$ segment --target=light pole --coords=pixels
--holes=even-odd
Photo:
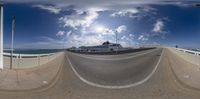
[[[63,51],[65,51],[65,37],[63,40]]]
[[[115,30],[116,40],[116,46],[118,42],[118,32],[119,31]],[[116,54],[118,53],[118,49],[119,49],[117,45]]]
[[[116,39],[116,43],[117,45],[118,36],[117,31],[115,33]]]
[[[3,69],[3,3],[4,2],[0,1],[0,69]]]
[[[14,43],[14,36],[15,22],[15,16],[13,16],[12,19],[12,35],[11,48],[11,62],[10,69],[14,68],[13,67],[13,57]]]
[[[197,7],[200,7],[200,4],[196,4]],[[199,66],[200,64],[200,59],[199,61]],[[200,68],[199,67],[199,69],[200,69]]]

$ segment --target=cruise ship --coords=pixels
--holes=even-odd
[[[82,46],[78,48],[74,47],[73,47],[68,50],[73,51],[89,52],[105,52],[120,51],[127,50],[130,48],[125,48],[121,46],[123,45],[115,43],[111,43],[108,41],[107,41],[105,42],[101,45],[91,46]]]

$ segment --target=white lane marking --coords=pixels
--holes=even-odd
[[[95,60],[123,60],[132,58],[144,55],[152,52],[157,50],[159,49],[154,49],[154,50],[146,52],[147,53],[137,54],[132,56],[120,58],[112,58],[114,59],[110,58],[98,58],[85,56],[73,53],[71,53],[71,54],[84,58]]]
[[[151,73],[144,79],[135,83],[126,85],[117,86],[103,85],[95,83],[92,82],[85,79],[81,76],[80,75],[75,69],[70,60],[69,61],[69,57],[67,55],[67,59],[70,65],[70,66],[77,77],[82,81],[87,84],[92,86],[101,88],[114,89],[131,88],[129,87],[132,87],[137,86],[144,83],[149,80],[156,71],[160,63],[161,59],[163,55],[163,50],[161,54],[161,55],[155,67]]]

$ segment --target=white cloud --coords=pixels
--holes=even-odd
[[[139,35],[138,40],[141,41],[148,41],[150,38],[155,37],[162,37],[160,38],[165,39],[166,38],[166,34],[168,33],[165,29],[165,25],[164,21],[169,21],[169,19],[167,18],[164,18],[156,20],[155,24],[154,25],[152,30],[151,31],[153,32],[147,33],[141,33],[143,34]]]
[[[42,41],[55,42],[56,40],[50,37],[44,36],[38,38]]]
[[[79,27],[89,27],[95,20],[96,19],[98,18],[98,12],[94,10],[90,10],[86,11],[77,10],[77,13],[70,15],[66,15],[60,18],[59,19],[60,23],[64,24],[63,25],[63,27],[71,27],[75,29],[77,29]]]
[[[123,37],[122,35],[120,39],[124,41],[128,41],[132,39],[132,40],[134,39],[127,36],[123,35]]]
[[[133,34],[129,34],[125,35],[121,35],[120,40],[119,38],[119,43],[123,45],[125,47],[135,46],[136,42],[137,43],[135,39]]]
[[[92,24],[91,27],[80,27],[86,29],[83,31],[77,31],[80,33],[73,33],[74,34],[69,37],[70,36],[66,36],[67,39],[65,39],[67,43],[67,44],[69,47],[72,46],[78,46],[76,47],[80,46],[97,45],[101,44],[106,41],[109,40],[109,41],[114,43],[116,38],[115,37],[115,32],[117,32],[122,33],[122,32],[127,30],[126,26],[122,25],[114,29],[108,28],[105,27],[105,26],[98,24]],[[134,35],[130,34],[131,35],[126,35],[128,36],[124,39],[120,41],[126,41],[126,42],[131,40],[131,38],[132,40]],[[71,31],[66,34],[66,35],[71,34],[72,34],[72,31]],[[118,34],[121,35],[123,34]],[[117,30],[119,31],[116,31]]]
[[[104,39],[102,36],[91,35],[89,36],[84,35],[80,36],[74,36],[71,41],[74,41],[72,43],[74,44],[72,45],[77,45],[78,44],[80,46],[97,45],[98,45],[102,43]]]
[[[68,37],[69,37],[73,34],[72,31],[68,31],[66,35]]]
[[[135,36],[133,34],[129,34],[129,37],[134,38]]]
[[[115,35],[115,33],[112,29],[106,28],[105,28],[102,34],[105,35]]]
[[[65,31],[60,31],[55,35],[57,36],[61,36],[65,35]]]
[[[198,1],[196,0],[5,0],[6,2],[23,3],[42,3],[46,4],[48,3],[52,4],[56,4],[60,6],[63,6],[76,5],[76,7],[82,8],[86,8],[97,7],[109,9],[119,9],[123,7],[130,8],[130,5],[138,6],[138,5],[142,6],[146,4],[151,4],[164,5],[168,4],[175,5],[188,5],[195,4],[191,1]],[[186,2],[189,1],[191,2],[191,3]]]
[[[142,36],[141,34],[138,38],[138,40],[142,41],[146,41],[149,40],[148,36],[146,36],[142,34]]]
[[[139,13],[138,9],[126,9],[128,10],[123,10],[115,12],[111,14],[112,17],[121,16],[122,17],[126,16],[130,17],[134,17],[134,13],[135,14]]]
[[[62,27],[70,27],[72,28],[70,32],[65,35],[74,33],[70,36],[66,36],[67,40],[66,42],[68,42],[67,45],[73,45],[77,46],[88,45],[95,45],[103,43],[103,42],[108,40],[111,42],[115,42],[115,32],[121,33],[127,30],[127,27],[124,25],[122,25],[114,29],[109,28],[103,25],[97,23],[96,20],[97,19],[99,14],[98,12],[102,10],[96,9],[89,9],[87,10],[75,10],[76,13],[74,13],[70,15],[66,15],[60,18],[59,19],[60,24],[61,22]],[[73,32],[77,32],[75,33]]]
[[[66,42],[68,42],[65,44],[69,47],[74,46],[78,47],[81,46],[86,46],[97,45],[101,44],[106,41],[109,40],[110,42],[114,42],[115,40],[113,36],[111,35],[106,35],[106,36],[102,34],[98,34],[94,35],[73,35],[69,38],[68,38]]]
[[[163,21],[161,20],[157,20],[155,24],[154,23],[154,27],[152,31],[155,32],[159,33],[163,33],[164,31],[164,26],[165,26]]]
[[[137,19],[139,20],[143,18],[148,16],[157,15],[157,9],[154,8],[148,5],[145,5],[141,6],[134,6],[131,8],[124,9],[120,10],[116,9],[113,11],[116,11],[109,16],[114,17],[118,17],[116,16],[121,17],[127,17]]]
[[[87,34],[88,32],[91,33],[89,32],[94,33],[105,35],[115,35],[116,31],[117,33],[121,33],[127,31],[127,27],[124,25],[118,26],[118,27],[114,29],[108,28],[104,26],[95,24],[92,24],[91,28],[90,26],[88,30],[87,29]]]
[[[127,27],[124,25],[119,26],[117,29],[116,27],[116,32],[121,33],[127,31]]]
[[[40,8],[40,9],[49,11],[51,13],[55,14],[59,14],[61,10],[62,9],[54,6],[46,5],[35,5],[32,7],[35,7]]]
[[[122,36],[121,38],[122,40],[126,39],[126,36]]]
[[[116,32],[121,33],[127,30],[127,27],[124,25],[118,26],[118,27],[113,29],[105,27],[104,25],[99,24],[92,22],[94,23],[91,23],[89,27],[87,26],[83,26],[75,27],[68,32],[65,32],[63,31],[59,33],[58,31],[58,34],[63,35],[63,34],[68,36],[64,36],[67,38],[65,42],[69,42],[67,44],[68,46],[72,45],[76,46],[89,45],[95,45],[103,43],[105,41],[109,40],[111,42],[115,42],[115,34]],[[80,33],[74,33],[75,31]],[[131,37],[134,35],[130,35]],[[73,31],[73,35],[72,34]],[[72,36],[69,36],[70,35]]]
[[[115,31],[102,25],[98,24],[93,24],[89,27],[87,27],[89,28],[84,31],[87,33],[92,33],[106,35],[114,35],[115,33]]]
[[[100,33],[104,32],[106,28],[104,26],[100,25],[92,25],[90,28],[91,31],[96,33]]]

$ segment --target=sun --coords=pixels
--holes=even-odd
[[[100,25],[95,25],[93,28],[96,33],[100,33],[104,32],[105,28],[104,26]]]

